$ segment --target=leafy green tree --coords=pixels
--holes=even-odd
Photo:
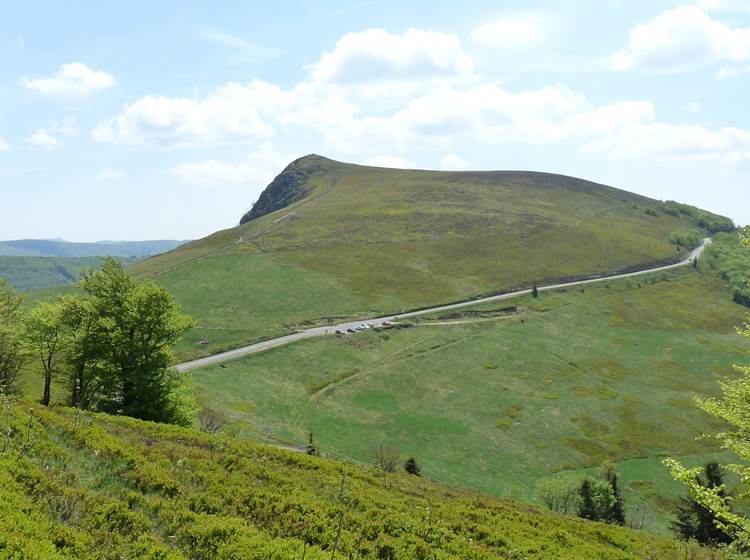
[[[184,424],[190,423],[192,411],[179,373],[174,369],[172,347],[193,322],[181,313],[170,293],[153,283],[138,283],[125,273],[119,261],[105,258],[100,271],[89,270],[82,275],[81,286],[83,295],[67,295],[54,304],[42,304],[33,312],[27,336],[34,345],[40,348],[42,360],[45,364],[45,378],[50,380],[60,346],[51,347],[50,343],[64,341],[64,358],[59,365],[68,381],[70,389],[70,404],[77,407],[130,416],[146,420]],[[48,388],[44,397],[48,403]]]
[[[536,491],[536,495],[549,510],[559,513],[566,514],[573,512],[577,512],[581,500],[580,489],[582,482],[579,476],[568,475],[566,476],[556,476],[543,479],[537,484]]]
[[[405,472],[412,475],[417,476],[421,476],[421,469],[414,457],[410,457],[405,461],[404,466]]]
[[[578,517],[595,521],[601,521],[610,523],[614,522],[614,511],[617,500],[612,486],[609,480],[601,479],[596,479],[588,477],[582,480],[579,488]]]
[[[692,497],[681,497],[681,502],[677,510],[677,520],[671,524],[671,528],[674,533],[685,540],[694,540],[705,545],[715,546],[721,544],[729,544],[732,540],[731,535],[717,526],[715,514]],[[696,477],[696,483],[704,487],[717,489],[720,496],[725,497],[723,475],[720,465],[715,462],[710,462],[705,465],[703,475]]]
[[[53,303],[43,302],[30,312],[25,321],[25,339],[33,354],[38,357],[44,376],[44,387],[42,401],[42,405],[49,406],[51,397],[51,388],[53,376],[59,368],[69,340],[68,331],[63,321],[63,305],[59,302]]]
[[[17,383],[18,375],[27,358],[22,346],[22,315],[20,309],[22,297],[14,292],[10,284],[4,279],[0,277],[0,394],[11,394],[17,392],[18,388]]]
[[[190,420],[181,389],[182,382],[178,373],[172,366],[175,360],[171,348],[194,322],[181,314],[172,294],[154,283],[138,283],[124,271],[122,265],[114,259],[105,259],[100,271],[88,271],[82,276],[81,286],[91,302],[91,310],[96,314],[94,342],[101,365],[100,371],[102,392],[99,409],[110,413],[127,415],[146,420],[187,424]]]
[[[714,435],[723,448],[732,451],[741,459],[737,464],[724,465],[725,470],[736,473],[746,488],[750,483],[750,367],[742,366],[734,366],[743,375],[738,378],[729,378],[721,382],[722,398],[698,399],[698,406],[707,413],[725,422],[729,429]],[[693,499],[713,514],[716,527],[728,533],[733,539],[733,546],[738,549],[750,549],[750,518],[735,511],[730,506],[730,501],[725,495],[724,485],[712,486],[699,483],[700,468],[688,469],[674,459],[667,459],[664,463],[672,473],[673,477],[687,485]],[[750,236],[745,229],[741,234],[743,243],[750,247]],[[750,325],[746,325],[739,331],[744,336],[750,338]],[[735,497],[741,499],[749,497],[750,491],[743,491]]]

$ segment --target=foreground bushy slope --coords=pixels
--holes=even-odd
[[[170,289],[200,325],[181,350],[183,356],[213,353],[225,347],[280,334],[302,324],[324,323],[331,317],[355,317],[361,314],[385,314],[556,279],[619,270],[644,264],[674,260],[682,251],[672,241],[685,237],[681,232],[727,226],[726,222],[706,213],[575,178],[545,173],[505,171],[489,172],[445,172],[387,169],[341,163],[317,156],[307,156],[292,163],[269,186],[240,227],[226,230],[133,266],[132,271],[140,277],[153,277]]]
[[[67,409],[35,410],[29,413],[24,406],[3,404],[0,421],[0,558],[27,559],[87,558],[137,559],[204,559],[457,558],[466,559],[513,558],[642,559],[717,558],[713,553],[641,532],[552,515],[530,507],[450,488],[405,475],[392,475],[220,436],[211,436],[186,429],[100,415],[84,416]]]

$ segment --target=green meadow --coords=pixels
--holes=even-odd
[[[380,443],[398,448],[404,456],[417,456],[428,477],[498,495],[533,499],[535,485],[545,477],[596,468],[605,461],[615,462],[622,471],[628,503],[652,511],[654,528],[662,531],[679,489],[660,464],[664,455],[678,455],[698,465],[716,451],[710,441],[697,439],[701,432],[720,428],[694,406],[693,397],[717,394],[717,379],[732,373],[732,364],[746,360],[747,343],[733,329],[744,320],[746,309],[732,302],[730,293],[714,273],[690,269],[518,299],[440,316],[427,317],[404,328],[309,340],[192,372],[192,380],[202,404],[228,412],[235,432],[256,437],[265,433],[276,439],[301,445],[311,431],[326,454],[371,463],[373,449]]]

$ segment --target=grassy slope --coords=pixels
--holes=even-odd
[[[204,402],[231,412],[238,430],[256,432],[268,425],[278,437],[301,443],[310,429],[326,450],[367,462],[372,448],[382,442],[399,447],[403,454],[418,457],[431,477],[495,494],[530,497],[538,480],[557,472],[586,469],[609,459],[620,463],[631,505],[643,502],[652,511],[672,508],[677,489],[660,465],[660,454],[692,455],[699,462],[713,449],[707,441],[695,441],[700,431],[717,428],[693,405],[692,396],[717,393],[717,378],[731,373],[731,364],[744,361],[747,345],[732,329],[743,321],[745,308],[733,303],[715,274],[688,271],[632,280],[501,303],[521,306],[523,313],[459,325],[429,325],[429,321],[410,329],[306,341],[239,360],[194,371],[193,380]],[[655,521],[663,528],[663,516]]]
[[[68,409],[37,410],[31,414],[31,430],[23,407],[3,407],[0,447],[0,557],[18,559],[102,559],[199,560],[240,558],[251,560],[355,558],[444,559],[636,559],[721,558],[720,554],[632,530],[553,515],[526,506],[446,487],[408,475],[392,475],[220,436],[209,436],[190,430],[101,415],[77,417]],[[8,417],[18,437],[6,440]],[[27,431],[33,444],[20,453]]]
[[[96,268],[100,266],[102,257],[46,257],[24,256],[0,256],[0,276],[5,278],[19,291],[27,291],[43,289],[74,283],[78,281],[81,271],[86,268]],[[137,258],[128,257],[119,259],[126,266],[135,262]]]
[[[645,209],[658,207],[657,201],[582,180],[549,174],[516,172],[444,172],[393,170],[344,164],[311,156],[298,165],[318,165],[319,171],[309,176],[310,195],[289,207],[137,264],[130,269],[140,278],[152,277],[172,290],[187,312],[198,318],[200,324],[179,350],[183,357],[212,353],[229,346],[276,335],[307,321],[325,322],[328,315],[356,317],[359,313],[385,313],[440,303],[554,278],[609,271],[644,262],[673,258],[677,249],[666,240],[670,232],[692,225],[685,216],[648,215]],[[198,339],[213,342],[197,346]]]

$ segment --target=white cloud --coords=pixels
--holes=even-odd
[[[477,27],[471,32],[470,36],[473,41],[484,46],[498,48],[508,48],[528,46],[539,41],[543,35],[541,25],[538,18],[528,16],[517,18],[500,18]]]
[[[120,169],[106,168],[98,173],[97,177],[99,180],[116,182],[117,181],[121,181],[127,178],[128,174],[126,170]]]
[[[309,67],[314,81],[347,85],[395,81],[414,82],[435,79],[446,79],[465,78],[471,76],[473,71],[473,61],[463,50],[458,36],[454,34],[414,29],[410,29],[401,35],[394,34],[382,29],[369,29],[361,32],[345,34],[337,43],[333,51],[324,53],[318,62]]]
[[[115,83],[114,77],[100,70],[94,70],[82,63],[76,62],[69,64],[64,64],[60,66],[54,76],[50,77],[26,78],[21,78],[20,84],[28,89],[35,90],[45,94],[86,94],[96,90],[111,88]]]
[[[619,70],[629,70],[637,67],[669,73],[683,72],[693,68],[722,61],[735,62],[750,60],[750,29],[732,29],[725,24],[715,20],[708,14],[697,7],[685,5],[664,12],[648,23],[641,23],[631,30],[629,46],[612,56],[612,66]]]
[[[725,11],[746,12],[750,12],[750,1],[746,0],[699,0],[698,5],[701,9],[708,11]]]
[[[25,140],[31,147],[42,150],[52,150],[57,149],[63,146],[63,144],[60,140],[53,136],[45,129],[39,129],[31,135],[26,138]]]
[[[383,154],[411,154],[423,148],[449,154],[465,142],[536,144],[566,142],[585,147],[586,151],[607,153],[615,157],[644,157],[669,158],[687,149],[675,145],[677,135],[668,124],[659,122],[653,105],[649,101],[623,100],[596,106],[582,94],[561,84],[513,91],[494,83],[482,83],[475,75],[469,80],[452,79],[441,81],[421,80],[430,86],[413,90],[405,97],[362,97],[362,83],[348,84],[354,77],[344,72],[353,59],[345,53],[357,53],[361,33],[352,44],[342,38],[333,53],[324,54],[320,63],[311,70],[310,79],[288,88],[257,80],[246,83],[226,83],[202,97],[188,98],[147,96],[127,105],[120,114],[98,126],[94,134],[96,140],[166,147],[221,144],[227,142],[256,142],[276,135],[299,138],[320,150],[330,149],[340,154],[351,154],[351,159],[374,155],[364,163],[394,167],[416,167],[408,158]],[[250,158],[240,161],[210,160],[186,163],[172,170],[186,181],[204,184],[243,184],[266,178],[289,160],[282,160],[272,166]],[[737,160],[743,144],[729,133],[704,130],[703,140],[690,144],[691,159]],[[390,61],[392,46],[369,45],[375,54],[362,55],[358,60]],[[648,149],[629,145],[642,131],[653,131],[663,149],[644,141]],[[392,35],[377,29],[401,45],[410,34]],[[446,157],[442,167],[463,165],[457,159]],[[396,72],[386,86],[402,84],[400,72]],[[696,137],[694,128],[683,132]],[[406,58],[425,59],[407,54]]]
[[[245,85],[228,83],[214,91],[204,100],[180,98],[146,96],[125,107],[119,115],[99,125],[93,134],[95,140],[133,144],[147,144],[166,147],[173,146],[205,144],[224,141],[239,141],[272,135],[272,129],[261,120],[256,105],[266,103],[276,93],[281,93],[278,87],[258,81]]]
[[[245,161],[231,162],[212,160],[182,164],[172,169],[172,173],[180,177],[184,182],[195,185],[210,186],[243,185],[259,187],[265,187],[282,168],[295,157],[291,156],[283,157],[267,143],[257,151],[249,154]]]
[[[10,149],[10,145],[1,137],[0,138],[0,152],[9,150]]]
[[[701,126],[689,125],[675,125],[657,122],[645,124],[636,124],[625,127],[606,137],[593,140],[582,147],[582,151],[607,153],[610,157],[622,159],[642,159],[649,158],[676,163],[705,162],[728,163],[737,163],[743,161],[750,161],[750,132],[736,128],[723,128],[712,131]]]
[[[455,153],[450,153],[441,158],[441,169],[448,171],[457,171],[464,170],[468,168],[468,163]]]
[[[65,116],[62,122],[53,122],[49,127],[39,129],[24,140],[31,146],[36,149],[51,150],[60,148],[65,145],[57,136],[63,136],[70,137],[78,135],[77,120],[73,117]]]
[[[378,156],[373,156],[368,158],[364,161],[364,165],[379,167],[405,169],[415,169],[417,164],[405,158],[386,155],[380,155]]]

